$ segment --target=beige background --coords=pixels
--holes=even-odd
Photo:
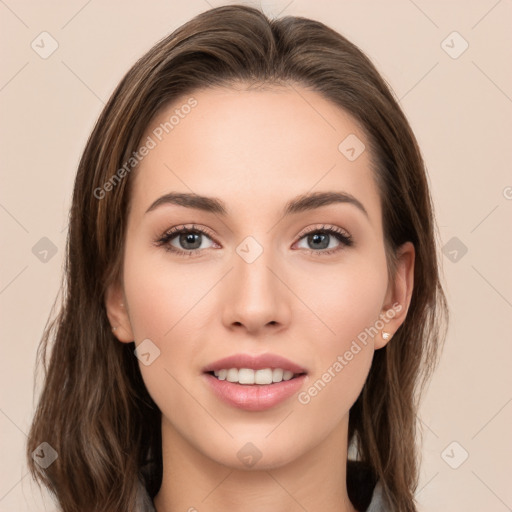
[[[512,6],[510,0],[453,1],[399,0],[387,1],[284,0],[246,3],[262,6],[267,15],[300,15],[315,18],[339,31],[365,50],[394,89],[414,129],[427,162],[443,245],[451,241],[442,260],[453,319],[441,363],[425,398],[420,415],[424,433],[422,477],[417,496],[422,511],[512,511],[511,371],[512,241],[510,226],[512,203],[511,149],[512,77],[511,32]],[[0,196],[2,240],[0,281],[2,369],[0,380],[0,511],[56,511],[49,498],[30,481],[23,457],[25,440],[34,406],[33,388],[36,347],[59,285],[65,246],[67,216],[76,167],[87,137],[107,98],[129,67],[154,43],[197,13],[227,2],[195,1],[45,1],[0,0],[2,59],[0,82],[2,186]],[[43,262],[38,243],[45,236],[58,250]],[[51,50],[51,39],[40,32],[47,31],[59,46],[46,60],[31,48],[32,40],[39,52]]]

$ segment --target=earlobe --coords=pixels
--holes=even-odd
[[[126,343],[134,341],[134,338],[127,310],[125,304],[124,295],[120,286],[117,282],[109,286],[105,294],[105,305],[109,321],[111,325],[114,336],[120,341]]]
[[[375,337],[374,347],[376,350],[384,347],[392,338],[395,333],[405,320],[410,303],[414,284],[414,273],[415,251],[414,245],[410,242],[405,242],[397,251],[397,258],[396,271],[393,280],[389,283],[384,304],[381,313],[380,317],[385,324],[379,335]]]
[[[382,331],[381,335],[383,340],[388,341],[391,339],[392,335],[392,334],[386,331]]]

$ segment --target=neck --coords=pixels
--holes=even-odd
[[[161,488],[153,500],[157,512],[174,512],[178,511],[203,512],[222,510],[241,512],[250,508],[251,512],[293,512],[300,510],[330,512],[356,512],[348,497],[346,482],[348,416],[319,444],[288,464],[262,469],[240,469],[223,465],[199,451],[180,435],[162,415],[162,441],[163,475]]]

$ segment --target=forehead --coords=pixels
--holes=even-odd
[[[161,111],[148,126],[142,142],[151,140],[152,148],[142,160],[134,173],[131,202],[134,213],[139,216],[161,195],[174,191],[219,197],[228,204],[228,213],[237,214],[243,211],[249,215],[260,214],[265,208],[279,210],[290,197],[318,190],[339,190],[364,198],[370,216],[379,214],[379,200],[373,176],[369,151],[365,150],[357,156],[364,146],[368,147],[365,135],[353,118],[340,108],[320,95],[297,85],[256,90],[244,90],[225,88],[199,90],[181,98]],[[346,153],[347,145],[355,149],[357,158],[353,159],[353,152]]]

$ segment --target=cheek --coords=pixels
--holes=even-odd
[[[311,377],[304,394],[298,399],[314,415],[317,408],[319,413],[328,409],[332,414],[331,418],[334,423],[347,412],[361,391],[370,369],[374,352],[373,336],[378,336],[379,317],[387,287],[387,278],[385,260],[381,261],[375,259],[341,271],[315,275],[315,278],[308,281],[302,291],[305,302],[312,305],[311,309],[319,321],[315,321],[316,337],[310,329],[311,339],[315,341],[312,355],[316,372]]]
[[[361,393],[371,367],[374,351],[372,338],[364,330],[373,323],[379,312],[378,300],[365,294],[362,288],[357,292],[349,295],[339,294],[340,308],[329,320],[335,334],[316,344],[315,351],[315,373],[307,377],[308,381],[297,397],[298,406],[296,419],[303,436],[313,439],[325,438],[346,419],[350,409]]]
[[[195,373],[190,371],[196,349],[195,343],[198,327],[197,317],[201,314],[202,298],[211,286],[210,281],[193,269],[194,265],[190,265],[188,271],[179,271],[177,265],[163,264],[137,251],[127,255],[125,262],[124,285],[129,308],[130,322],[137,345],[148,338],[156,346],[155,353],[159,355],[146,366],[141,359],[139,366],[144,382],[149,393],[164,415],[173,416],[173,411],[190,409],[189,395],[183,389],[190,389],[190,381],[195,378]],[[198,415],[200,411],[195,409],[194,414]]]
[[[182,335],[187,335],[183,331],[196,314],[196,307],[201,301],[202,296],[208,291],[209,280],[197,270],[197,266],[189,265],[184,268],[175,263],[171,264],[166,260],[165,255],[156,258],[143,251],[128,253],[125,260],[124,285],[130,311],[130,320],[135,340],[140,341],[146,338],[152,339],[157,345],[171,339],[178,332]]]
[[[124,265],[124,286],[128,304],[130,321],[134,338],[138,344],[147,339],[151,340],[159,354],[150,365],[139,364],[147,388],[157,405],[179,406],[178,400],[184,395],[180,384],[187,386],[201,373],[197,357],[203,348],[201,344],[212,325],[213,318],[218,319],[218,315],[212,314],[212,298],[215,292],[211,286],[219,279],[214,270],[188,262],[182,264],[176,261],[176,257],[168,257],[163,249],[156,251],[137,248],[143,244],[134,242],[130,247],[128,243]]]
[[[317,347],[328,352],[343,350],[353,339],[375,324],[379,317],[387,288],[387,272],[385,261],[376,260],[359,261],[354,264],[344,266],[318,269],[312,277],[311,272],[303,272],[302,283],[299,294],[304,303],[308,305],[315,318],[309,318],[309,325],[314,326],[318,334],[316,338]]]

